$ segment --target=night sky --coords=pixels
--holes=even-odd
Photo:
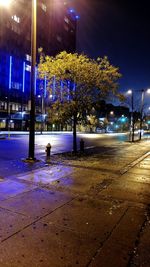
[[[78,35],[77,46],[78,52],[83,52],[91,57],[95,57],[107,55],[111,63],[119,67],[123,76],[120,82],[120,89],[125,91],[129,88],[136,90],[150,88],[150,11],[148,5],[148,1],[143,0],[143,1],[125,0],[72,0],[72,4],[80,15],[80,19],[78,22]]]

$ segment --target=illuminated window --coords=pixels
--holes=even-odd
[[[31,62],[31,56],[27,54],[26,55],[26,60],[30,62]]]
[[[27,70],[25,71],[31,72],[31,66],[30,65],[26,65],[25,69]]]
[[[62,40],[61,36],[57,35],[57,41],[61,42]]]
[[[19,106],[20,105],[16,104],[15,109],[17,112],[19,110]]]
[[[69,24],[69,20],[65,15],[64,20],[67,24]]]
[[[45,4],[43,3],[41,3],[41,7],[44,12],[48,11],[47,10],[47,8]]]
[[[23,85],[17,82],[12,82],[12,88],[15,89],[19,90],[21,87]]]
[[[14,104],[12,104],[12,111],[15,111],[16,109],[16,105]]]
[[[3,110],[5,109],[5,106],[4,102],[0,102],[0,109]]]
[[[13,15],[12,18],[15,22],[20,23],[20,17],[19,17],[15,15]]]

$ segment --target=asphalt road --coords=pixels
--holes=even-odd
[[[0,176],[13,175],[19,172],[25,171],[29,171],[33,168],[33,164],[26,164],[20,159],[26,159],[28,156],[28,145],[29,137],[27,134],[21,135],[23,134],[11,134],[9,139],[6,134],[6,139],[0,139]],[[42,166],[46,155],[45,150],[47,144],[50,143],[52,147],[51,153],[54,154],[72,150],[72,133],[51,133],[47,134],[36,134],[35,139],[35,157],[41,160],[41,163],[34,164],[34,168]],[[78,134],[77,142],[78,144],[78,150],[79,148],[79,144],[81,137],[85,143],[85,148],[89,148],[94,146],[107,147],[112,147],[118,143],[123,142],[128,140],[129,136],[126,134]]]
[[[44,155],[45,153],[45,149],[47,144],[50,143],[52,147],[52,153],[59,153],[72,150],[72,133],[50,133],[48,134],[36,134],[35,137],[35,154],[38,158]],[[26,158],[28,155],[28,146],[29,136],[24,134],[25,135],[17,134],[11,134],[9,138],[6,134],[6,139],[1,139],[0,142],[0,159],[10,160],[13,159]],[[85,143],[85,147],[98,146],[113,145],[113,143],[126,141],[128,139],[128,135],[119,133],[120,134],[78,134],[77,137],[78,150],[80,146],[79,143],[81,138],[83,139]]]

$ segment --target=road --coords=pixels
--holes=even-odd
[[[59,153],[72,150],[72,133],[50,133],[48,134],[36,134],[35,137],[35,154],[37,158],[42,157],[45,153],[45,149],[47,144],[50,143],[52,147],[52,153]],[[13,159],[26,158],[28,154],[28,144],[29,136],[24,134],[25,135],[17,134],[11,134],[10,138],[6,137],[7,138],[3,140],[0,140],[0,159]],[[79,143],[81,138],[83,139],[85,143],[85,147],[98,146],[102,146],[118,142],[126,141],[129,137],[125,134],[78,134],[77,136],[77,140],[78,148],[79,150]]]
[[[26,134],[16,134],[12,133],[9,139],[7,136],[6,139],[0,139],[0,176],[15,174],[19,172],[25,171],[29,171],[33,168],[33,164],[26,164],[20,159],[27,158],[28,154],[28,144],[29,136]],[[47,144],[50,143],[52,147],[52,154],[59,153],[72,150],[72,133],[51,133],[47,134],[35,134],[35,157],[41,160],[41,164],[34,164],[34,168],[41,166],[43,166],[43,161],[45,158],[45,149]],[[112,147],[113,145],[117,145],[117,143],[123,142],[129,139],[127,134],[78,134],[77,142],[79,149],[79,144],[81,137],[84,140],[86,148],[94,146],[107,147]]]

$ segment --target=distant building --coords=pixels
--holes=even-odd
[[[18,0],[13,2],[9,8],[0,7],[0,129],[4,129],[8,128],[8,122],[10,122],[10,128],[18,130],[27,128],[29,116],[25,113],[28,113],[30,109],[30,69],[31,55],[30,51],[31,43],[31,10],[32,0]],[[68,5],[61,0],[37,0],[37,49],[42,47],[45,54],[51,55],[55,55],[61,51],[75,52],[76,48],[76,23],[77,17],[74,11],[69,9]],[[41,83],[37,81],[35,91],[37,107],[36,106],[37,115],[42,112],[42,98],[39,97],[41,86],[44,91],[46,80]],[[46,91],[43,96],[46,97]]]

